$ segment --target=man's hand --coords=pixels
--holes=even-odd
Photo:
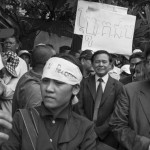
[[[0,111],[0,146],[4,141],[8,140],[9,137],[8,132],[11,128],[12,130],[12,117],[8,114],[5,112],[1,110]]]

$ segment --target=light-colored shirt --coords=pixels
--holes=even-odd
[[[104,91],[106,86],[109,76],[107,73],[106,75],[102,77],[103,82],[102,83],[102,89],[104,93]],[[95,78],[96,88],[96,92],[97,90],[99,83],[98,79],[101,78],[96,74],[95,73]]]
[[[107,73],[113,78],[117,80],[121,79],[120,78],[120,68],[119,68],[115,66],[114,67],[114,68]]]
[[[25,73],[28,71],[27,65],[25,61],[21,58],[18,56],[19,60],[19,63],[15,70],[16,70],[18,77],[19,78]]]

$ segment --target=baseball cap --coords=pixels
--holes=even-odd
[[[18,56],[20,56],[24,54],[27,54],[30,58],[31,56],[31,54],[26,50],[21,50],[20,52],[19,50]]]
[[[134,49],[132,53],[132,54],[135,53],[142,52],[142,50],[138,49]]]

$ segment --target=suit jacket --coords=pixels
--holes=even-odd
[[[132,75],[130,75],[124,78],[119,80],[121,83],[125,85],[132,82]]]
[[[109,76],[101,102],[98,112],[97,122],[96,122],[95,126],[95,130],[100,140],[107,144],[111,146],[116,147],[117,144],[113,136],[110,132],[109,127],[109,122],[110,116],[112,113],[113,112],[117,97],[118,97],[121,87],[122,89],[122,84],[118,81],[110,76]],[[79,98],[78,110],[80,114],[87,117],[88,119],[93,120],[94,107],[96,96],[96,90],[95,75],[93,75],[83,80],[81,84],[81,90],[80,90],[78,98]]]
[[[140,81],[142,82],[137,82],[131,83],[127,85],[123,88],[120,96],[117,102],[116,107],[114,113],[113,113],[110,121],[110,125],[115,136],[118,140],[120,143],[120,150],[148,150],[148,146],[150,145],[150,81]]]

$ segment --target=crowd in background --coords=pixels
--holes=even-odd
[[[37,45],[31,50],[23,50],[19,49],[19,40],[15,35],[11,35],[4,38],[2,45],[2,50],[0,60],[0,124],[2,124],[1,132],[0,136],[2,140],[1,145],[1,150],[24,150],[28,149],[45,150],[50,149],[55,150],[59,149],[64,150],[115,150],[150,150],[150,105],[149,96],[150,83],[149,79],[150,65],[150,48],[143,52],[139,49],[133,50],[132,55],[127,56],[116,54],[112,54],[105,50],[100,49],[95,52],[89,49],[85,50],[71,51],[70,47],[65,45],[61,47],[57,53],[52,45],[41,43]],[[7,129],[11,129],[8,133]]]

